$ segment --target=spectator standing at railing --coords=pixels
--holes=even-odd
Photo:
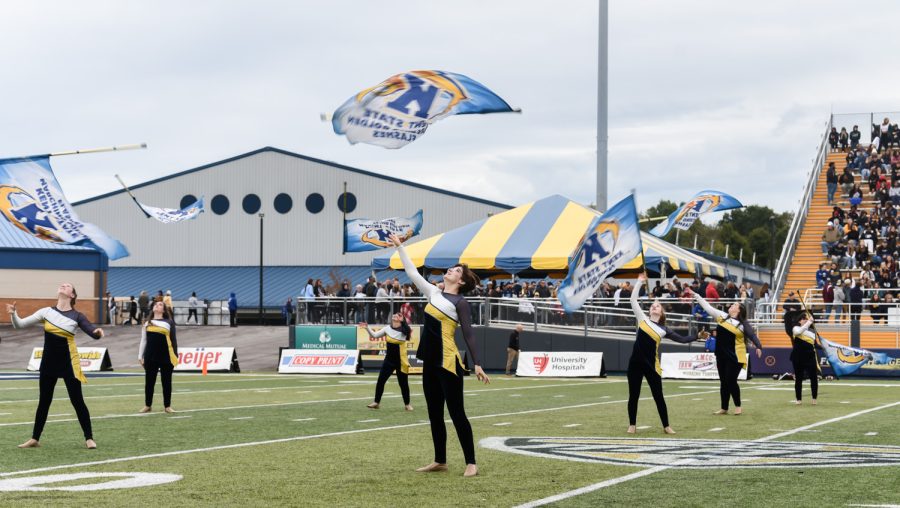
[[[858,125],[854,125],[849,135],[850,146],[852,149],[856,149],[859,143],[861,137],[861,133],[858,128]]]
[[[833,304],[832,306],[835,317],[835,323],[841,323],[843,320],[844,309],[847,298],[847,294],[845,290],[843,281],[839,279],[836,283],[833,289]]]
[[[828,137],[830,148],[832,152],[837,151],[839,140],[839,134],[836,127],[832,127]]]
[[[729,281],[726,286],[724,292],[724,298],[729,299],[733,299],[738,298],[740,293],[735,285],[732,281]]]
[[[284,319],[286,326],[290,326],[293,321],[293,301],[291,297],[288,297],[285,303],[282,308],[282,318]]]
[[[352,316],[348,322],[361,321],[365,311],[365,304],[363,301],[366,297],[362,284],[357,284],[355,287],[355,291],[353,297],[358,302],[348,308],[351,308]]]
[[[127,309],[129,316],[128,320],[122,324],[132,325],[136,323],[138,319],[138,305],[136,300],[134,296],[132,295],[127,303]]]
[[[313,319],[312,314],[312,310],[315,298],[315,293],[313,283],[313,279],[309,278],[301,294],[303,298],[303,318],[306,323],[312,323]]]
[[[149,314],[149,307],[150,299],[148,294],[146,290],[141,290],[138,300],[138,306],[140,313],[139,317],[139,321],[142,322],[146,319]]]
[[[191,296],[188,300],[189,312],[186,322],[187,324],[193,316],[195,324],[199,324],[197,308],[198,309],[200,305],[196,295],[196,292],[192,292]]]
[[[105,295],[107,300],[107,311],[108,309],[106,324],[115,324],[115,317],[117,313],[117,304],[115,299],[111,296],[110,292],[107,291]]]
[[[893,131],[892,126],[888,117],[885,117],[882,123],[879,127],[881,146],[885,148],[890,146],[893,141]]]
[[[887,313],[886,307],[882,303],[878,293],[876,291],[872,296],[867,307],[875,324],[880,324],[881,320],[886,320],[887,318],[886,311]]]
[[[707,279],[707,283],[705,293],[705,299],[709,301],[716,302],[719,300],[720,296],[716,286],[715,282]]]
[[[849,135],[845,127],[842,127],[839,136],[839,143],[841,151],[846,151],[848,147],[849,141]]]
[[[830,280],[826,280],[824,285],[822,289],[822,296],[824,304],[824,313],[822,319],[825,322],[827,322],[832,311],[833,304],[834,300],[834,287]]]
[[[838,175],[837,175],[834,162],[829,162],[828,168],[826,172],[827,194],[827,201],[828,205],[833,205],[834,201],[834,195],[836,191],[838,183]]]
[[[523,325],[518,324],[510,335],[508,340],[507,357],[505,376],[512,376],[512,367],[520,352],[520,342],[519,340],[520,334],[524,329]]]
[[[230,317],[230,327],[237,327],[237,318],[236,320],[237,305],[236,294],[231,291],[227,304]]]
[[[376,312],[376,322],[380,323],[385,322],[389,313],[390,303],[389,301],[390,295],[387,290],[388,281],[378,287],[375,298]]]
[[[366,317],[365,321],[370,322],[376,322],[375,315],[375,307],[373,300],[377,294],[378,290],[377,280],[373,274],[369,278],[367,283],[364,288],[365,296],[369,299],[366,303]]]
[[[863,297],[863,293],[857,280],[850,281],[850,288],[848,296],[849,307],[850,320],[859,320],[862,309]]]

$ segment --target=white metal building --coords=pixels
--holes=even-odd
[[[240,291],[238,298],[241,306],[257,305],[260,256],[260,213],[264,214],[263,223],[263,263],[265,267],[265,305],[278,305],[310,277],[324,279],[330,274],[357,281],[369,268],[371,259],[377,252],[342,254],[343,235],[342,195],[347,182],[347,218],[378,218],[413,215],[419,208],[424,210],[423,238],[473,222],[511,207],[504,205],[268,147],[130,187],[139,201],[156,207],[181,208],[204,195],[207,211],[196,220],[167,225],[145,217],[124,190],[110,193],[73,203],[82,220],[95,223],[127,246],[131,256],[109,262],[109,289],[117,297],[142,291],[172,290],[175,299],[185,299],[195,290],[201,298],[217,299],[226,297],[230,291]]]

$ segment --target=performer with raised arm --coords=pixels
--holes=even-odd
[[[814,322],[812,317],[805,311],[798,314],[795,319],[797,325],[793,327],[792,351],[790,358],[794,366],[795,386],[795,399],[794,404],[798,405],[802,404],[802,386],[804,374],[810,379],[810,383],[812,395],[812,406],[817,404],[819,366],[816,347],[822,347],[815,331],[810,329]]]
[[[74,337],[77,327],[96,340],[104,336],[103,330],[92,325],[84,315],[74,309],[77,299],[77,292],[70,283],[62,283],[58,289],[56,306],[38,309],[35,313],[24,319],[19,318],[16,312],[16,303],[6,305],[13,327],[20,328],[40,324],[44,327],[44,344],[39,377],[39,400],[36,412],[32,437],[18,448],[35,448],[40,446],[40,438],[47,419],[57,380],[62,377],[84,434],[86,448],[95,449],[97,445],[93,438],[89,411],[84,401],[81,384],[87,382],[81,368],[81,363]]]
[[[385,337],[386,345],[386,352],[376,385],[376,389],[374,401],[366,406],[374,410],[379,408],[385,385],[390,376],[396,371],[406,411],[412,411],[414,407],[410,406],[410,395],[408,382],[409,362],[407,354],[407,345],[412,333],[410,326],[400,313],[394,313],[391,318],[391,325],[384,327],[377,331],[372,330],[367,323],[362,322],[358,325],[365,328],[370,336],[374,338]]]
[[[158,373],[160,374],[163,391],[164,409],[166,413],[175,413],[171,406],[172,386],[172,378],[174,369],[178,364],[178,350],[176,332],[176,326],[171,316],[169,307],[162,301],[157,301],[152,306],[149,319],[143,324],[138,360],[145,370],[145,406],[138,412],[146,413],[151,411],[155,385]]]
[[[738,379],[741,369],[746,368],[748,364],[747,349],[745,342],[745,338],[750,340],[756,348],[756,354],[758,358],[762,356],[762,346],[753,328],[747,320],[745,306],[740,303],[734,303],[730,305],[727,312],[715,308],[699,295],[693,292],[694,298],[708,314],[717,321],[715,353],[720,385],[721,408],[713,413],[719,415],[727,414],[730,400],[733,399],[735,407],[734,415],[742,414],[740,391]]]
[[[480,365],[471,325],[471,311],[468,303],[462,295],[474,289],[479,282],[478,277],[464,264],[457,264],[447,269],[444,275],[442,289],[429,284],[417,271],[397,236],[392,234],[389,239],[396,247],[406,273],[428,302],[424,310],[424,322],[416,357],[423,362],[423,387],[430,422],[435,455],[434,462],[415,471],[422,472],[444,472],[448,470],[446,456],[446,428],[444,420],[444,406],[445,402],[458,436],[467,464],[463,477],[477,476],[474,441],[471,426],[464,411],[463,388],[463,373],[466,369],[456,345],[454,337],[456,329],[460,327],[474,365],[474,371],[478,380],[488,384],[490,380]]]
[[[646,378],[659,413],[664,432],[668,434],[675,434],[669,423],[666,403],[663,395],[659,347],[662,339],[667,338],[680,343],[687,343],[695,341],[697,337],[685,337],[665,326],[666,318],[664,309],[657,300],[650,305],[649,318],[643,311],[638,301],[640,286],[646,283],[646,274],[639,277],[639,285],[632,292],[630,298],[631,307],[638,325],[636,338],[628,367],[627,375],[629,391],[628,406],[629,426],[626,433],[635,434],[636,426],[638,403],[642,386],[642,380]],[[706,338],[707,333],[703,332],[702,340]]]

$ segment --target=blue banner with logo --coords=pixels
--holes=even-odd
[[[17,228],[39,239],[55,243],[85,245],[104,251],[111,261],[130,255],[125,246],[93,224],[82,222],[66,198],[52,170],[48,156],[32,157],[0,160],[0,211],[7,220]]]
[[[668,217],[648,232],[661,238],[670,232],[673,227],[682,230],[687,230],[702,215],[708,213],[743,207],[742,203],[735,198],[723,192],[712,190],[703,190],[695,195],[692,199],[681,206]]]
[[[152,217],[162,223],[174,223],[194,219],[204,212],[204,200],[202,196],[199,200],[181,209],[173,209],[152,207],[141,203],[135,199],[135,201],[148,218]]]
[[[891,357],[884,353],[875,352],[864,349],[845,346],[833,343],[819,336],[820,341],[824,349],[826,357],[836,376],[840,377],[856,373],[865,367],[866,372],[874,371],[895,372],[900,374],[900,359]]]
[[[376,250],[393,246],[387,237],[392,233],[397,235],[403,242],[419,234],[423,221],[423,210],[419,210],[416,214],[408,218],[398,217],[377,220],[365,219],[346,220],[344,229],[346,252],[359,252]]]
[[[558,288],[558,298],[566,312],[570,313],[579,309],[594,293],[606,278],[619,268],[641,254],[642,248],[638,219],[633,196],[628,196],[592,221],[570,260],[567,276]]]
[[[400,148],[414,141],[425,133],[429,125],[440,119],[452,115],[493,113],[514,111],[504,100],[482,84],[464,75],[436,70],[420,70],[394,75],[378,85],[362,91],[350,98],[334,112],[332,122],[335,134],[345,135],[351,144],[365,143],[393,149]]]

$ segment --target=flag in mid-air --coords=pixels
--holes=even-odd
[[[423,136],[429,125],[442,118],[456,114],[478,114],[515,111],[505,101],[479,82],[460,74],[434,70],[421,70],[398,74],[389,78],[378,85],[360,92],[349,99],[333,113],[332,123],[335,134],[345,135],[351,144],[366,143],[393,149],[400,148]]]
[[[401,241],[405,241],[419,233],[423,222],[423,210],[419,210],[416,214],[410,217],[397,217],[377,220],[367,219],[345,220],[345,252],[360,252],[380,249],[393,246],[388,237],[392,233],[400,237]]]
[[[82,222],[66,198],[53,172],[48,155],[0,160],[0,213],[12,224],[19,229],[39,239],[55,243],[84,245],[104,251],[111,261],[130,255],[125,246],[93,224]]]
[[[152,207],[141,203],[135,199],[135,201],[148,218],[152,217],[162,223],[174,223],[194,219],[204,212],[204,207],[203,196],[199,200],[181,209],[173,209]]]
[[[735,198],[723,192],[712,190],[703,190],[675,211],[668,217],[648,232],[661,238],[670,232],[673,227],[682,230],[687,230],[703,214],[737,208],[744,206]]]
[[[642,248],[637,214],[633,196],[628,196],[592,221],[570,260],[567,277],[559,286],[558,297],[565,311],[570,313],[579,309],[594,293],[606,278],[618,268],[641,254]]]

